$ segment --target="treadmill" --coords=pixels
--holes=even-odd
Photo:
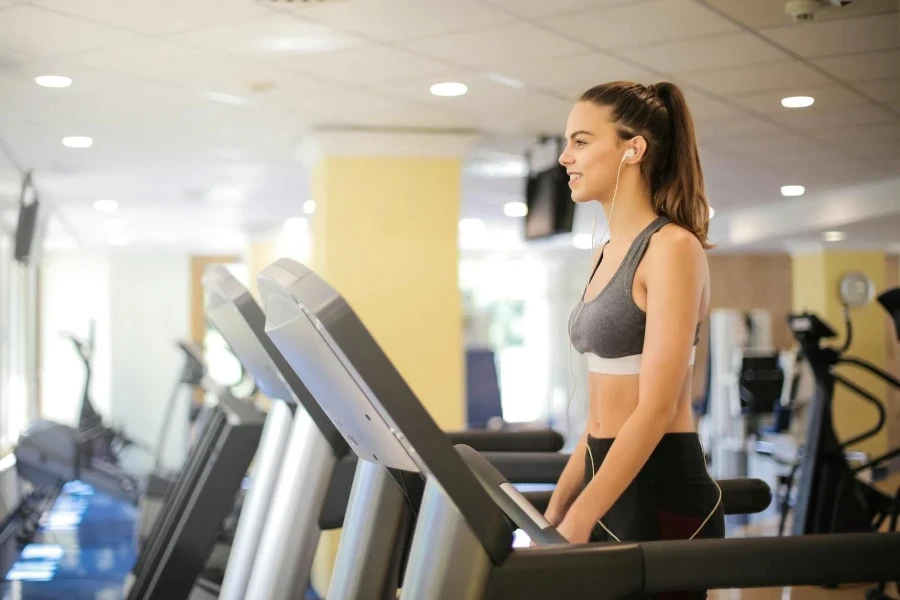
[[[467,489],[461,489],[453,496],[465,503],[467,494],[480,492],[476,481],[453,452],[453,437],[443,434],[344,299],[311,271],[293,260],[280,259],[260,273],[259,284],[267,309],[266,332],[340,429],[360,459],[335,568],[329,599],[392,598],[414,563],[408,563],[403,527],[422,529],[439,543],[438,533],[419,505],[424,478],[433,474],[421,461],[444,447],[457,462],[441,470],[452,478],[468,476]],[[726,514],[762,512],[771,502],[771,491],[761,480],[720,480]],[[509,455],[484,453],[489,464],[500,467],[505,460],[519,465],[502,466],[507,471],[527,470],[551,456],[528,453]],[[545,508],[549,492],[525,494]],[[517,483],[516,475],[503,474],[505,482]],[[400,445],[377,444],[382,436]],[[397,411],[389,414],[375,398]],[[414,594],[414,598],[432,597]]]
[[[375,528],[379,522],[369,511],[376,499],[357,490],[364,463],[382,471],[420,474],[427,482],[417,514],[414,537],[402,581],[400,597],[428,600],[566,597],[595,592],[607,598],[627,598],[635,594],[719,588],[830,584],[900,579],[900,534],[847,534],[773,538],[674,541],[639,543],[568,544],[514,486],[475,450],[452,442],[439,428],[342,297],[324,281],[298,262],[281,258],[261,272],[259,282],[267,314],[266,332],[349,442],[361,462],[347,519],[355,514]],[[514,548],[514,533],[518,528],[534,541],[538,548]],[[396,597],[396,588],[368,586],[368,598]],[[370,547],[356,549],[357,564],[373,553]],[[330,593],[330,598],[344,598],[343,593]],[[342,540],[338,562],[346,550]]]
[[[203,284],[209,299],[208,318],[266,395],[275,401],[272,408],[285,404],[293,414],[293,424],[283,449],[276,454],[283,457],[274,483],[267,478],[267,491],[258,494],[265,499],[267,510],[245,510],[241,515],[222,585],[217,591],[219,599],[268,598],[298,598],[304,593],[321,531],[344,527],[345,533],[352,529],[345,516],[357,467],[357,456],[350,452],[347,442],[321,408],[265,332],[266,316],[249,291],[222,265],[213,265],[204,273]],[[558,432],[537,430],[516,432],[466,431],[450,434],[453,439],[509,458],[499,462],[508,476],[520,483],[555,483],[568,457],[557,453],[563,446],[563,438]],[[525,468],[516,456],[525,450],[552,453],[540,464]],[[251,482],[251,497],[256,494],[257,478],[256,474]],[[260,469],[265,460],[259,457]]]

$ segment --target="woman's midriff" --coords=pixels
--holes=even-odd
[[[587,430],[590,435],[597,438],[614,438],[638,405],[639,397],[639,375],[614,375],[589,373],[589,390],[590,406]],[[691,402],[691,372],[689,371],[677,395],[677,412],[666,433],[695,432]]]

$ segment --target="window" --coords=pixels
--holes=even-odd
[[[0,449],[7,450],[16,443],[20,434],[37,413],[37,354],[37,270],[33,267],[25,267],[14,260],[14,237],[10,231],[8,220],[0,224]]]
[[[4,454],[9,445],[7,426],[8,418],[9,393],[8,389],[11,376],[11,367],[10,360],[11,351],[10,300],[11,293],[10,278],[10,271],[12,259],[12,238],[0,223],[0,455]]]

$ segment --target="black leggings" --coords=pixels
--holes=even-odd
[[[633,542],[706,538],[723,538],[725,534],[724,512],[720,500],[720,490],[707,471],[705,459],[698,435],[694,433],[669,433],[664,436],[637,476],[594,528],[591,537],[592,542]],[[585,456],[585,486],[590,482],[605,458],[614,440],[610,438],[595,438],[588,435]],[[656,598],[706,598],[706,591],[660,595]]]

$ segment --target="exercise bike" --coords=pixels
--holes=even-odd
[[[878,532],[888,520],[888,531],[896,531],[900,506],[900,488],[891,496],[874,485],[859,478],[860,473],[878,468],[900,455],[900,448],[851,466],[848,458],[849,447],[874,435],[884,427],[886,420],[884,405],[868,391],[835,371],[836,365],[854,365],[875,376],[896,389],[900,389],[900,380],[867,361],[845,354],[852,341],[853,332],[848,303],[844,303],[844,314],[847,336],[841,348],[825,346],[822,341],[837,336],[833,328],[813,313],[807,312],[789,315],[788,322],[813,372],[815,380],[815,392],[810,406],[806,439],[792,473],[799,472],[796,501],[793,510],[792,535],[862,532]],[[844,441],[837,440],[832,417],[834,390],[838,382],[874,406],[878,412],[878,422],[870,429]],[[893,318],[900,340],[900,288],[883,293],[877,299]],[[870,600],[889,598],[884,593],[884,581],[866,593]],[[787,506],[783,505],[782,524],[785,519]]]

